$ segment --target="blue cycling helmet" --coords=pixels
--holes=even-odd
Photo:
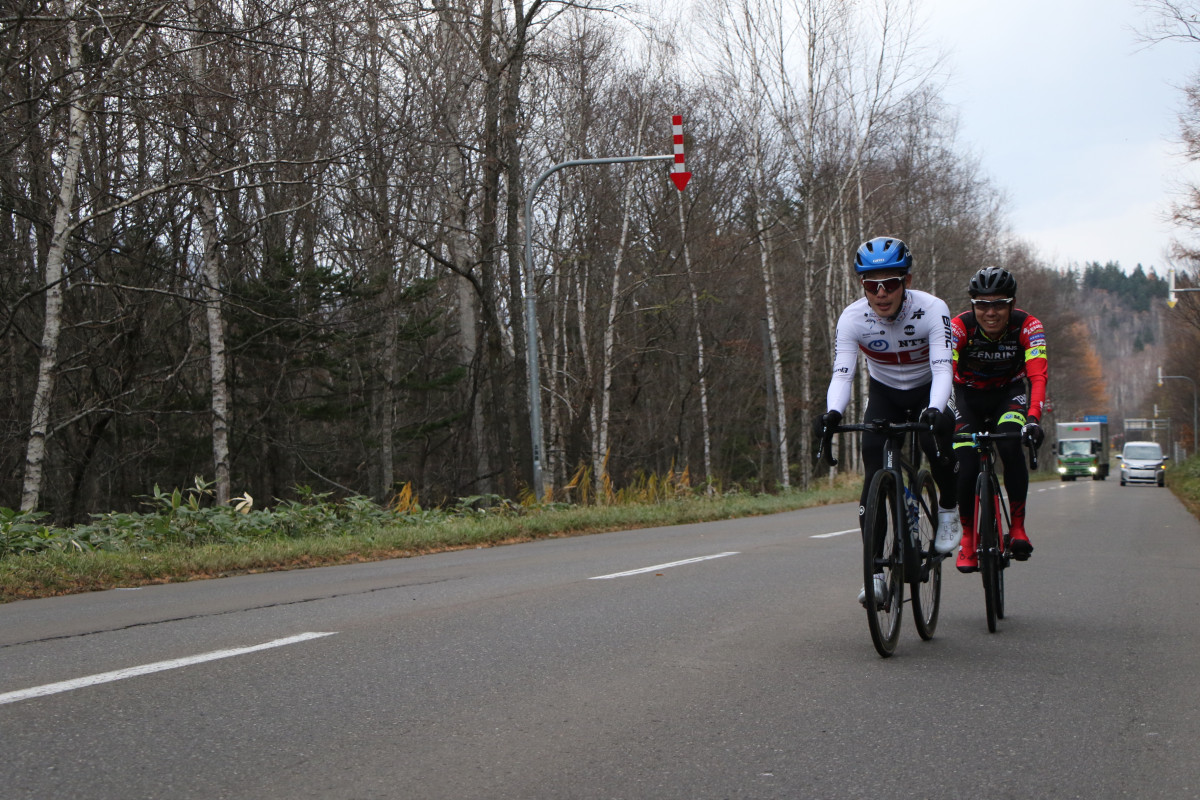
[[[902,240],[892,237],[877,237],[863,243],[858,249],[855,258],[855,269],[858,274],[885,269],[903,269],[910,272],[913,262],[911,251]]]

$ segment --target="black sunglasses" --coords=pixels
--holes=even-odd
[[[976,311],[984,311],[990,309],[994,309],[998,310],[1007,307],[1013,303],[1014,298],[1006,298],[995,300],[982,300],[972,299],[971,304]]]
[[[886,293],[890,294],[900,288],[904,280],[903,276],[891,277],[882,280],[866,279],[862,279],[861,283],[868,294],[876,294],[879,288],[883,287]]]

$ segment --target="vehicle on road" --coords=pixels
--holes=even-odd
[[[1104,421],[1059,422],[1056,426],[1058,463],[1057,469],[1062,481],[1073,481],[1079,477],[1090,477],[1094,480],[1105,480],[1109,473],[1109,436],[1108,423]]]
[[[1125,443],[1121,456],[1120,475],[1120,485],[1135,484],[1150,484],[1165,487],[1165,473],[1167,457],[1158,443],[1150,441],[1135,441]]]

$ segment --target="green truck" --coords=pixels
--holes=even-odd
[[[1105,480],[1109,472],[1109,434],[1107,421],[1081,421],[1076,422],[1057,423],[1057,467],[1062,481],[1073,481],[1079,477],[1090,477],[1094,480]]]

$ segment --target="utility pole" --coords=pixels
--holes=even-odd
[[[1193,446],[1192,455],[1194,456],[1198,451],[1197,445],[1200,440],[1200,433],[1197,429],[1197,385],[1195,380],[1187,376],[1177,375],[1164,375],[1161,365],[1158,368],[1158,384],[1161,388],[1165,379],[1180,379],[1189,381],[1192,385],[1193,391]]]
[[[533,184],[528,194],[525,209],[525,294],[526,348],[529,388],[529,407],[532,447],[534,492],[539,503],[544,497],[543,467],[546,457],[541,421],[540,374],[537,344],[538,332],[536,317],[536,291],[532,255],[532,228],[533,202],[538,188],[555,172],[568,167],[589,165],[670,160],[674,162],[670,176],[677,189],[682,192],[688,183],[691,173],[685,170],[681,115],[674,115],[672,119],[673,131],[673,153],[664,155],[609,157],[571,160],[552,166],[544,171]]]

